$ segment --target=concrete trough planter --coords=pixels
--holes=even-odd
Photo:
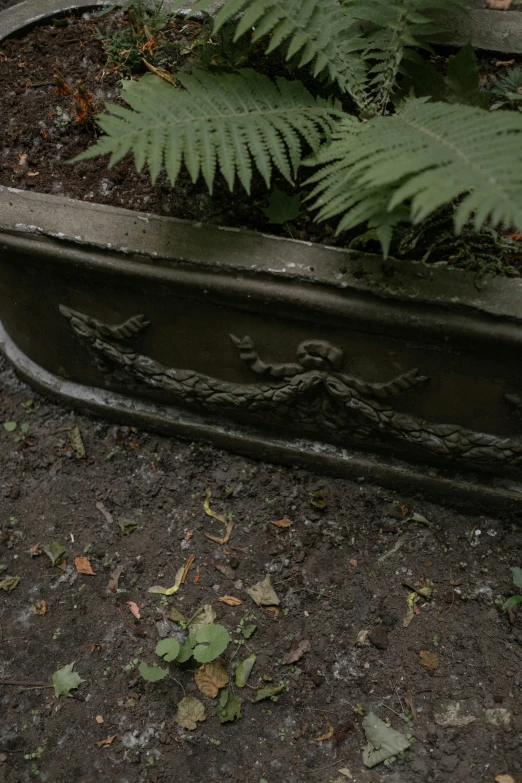
[[[411,490],[421,490],[477,509],[477,503],[517,511],[522,487],[522,280],[495,278],[479,293],[471,275],[416,263],[383,262],[383,258],[244,231],[227,229],[0,187],[0,347],[27,381],[65,401],[110,417],[192,439],[206,439],[233,450],[274,461],[282,461]],[[0,14],[0,39],[34,21],[34,1]],[[37,0],[47,16],[73,4]]]

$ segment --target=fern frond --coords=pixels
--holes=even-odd
[[[269,35],[267,54],[284,44],[286,48],[286,59],[297,58],[298,67],[310,66],[314,78],[324,75],[338,84],[342,91],[350,93],[358,105],[364,103],[364,86],[366,79],[366,69],[361,52],[366,45],[357,18],[347,12],[334,0],[226,0],[216,14],[214,20],[214,31],[218,32],[225,24],[238,17],[235,33],[235,40],[247,33],[252,33],[253,43]],[[200,0],[193,8],[191,13],[207,10],[214,0]]]
[[[356,21],[368,24],[370,28],[366,36],[366,57],[370,62],[369,79],[370,96],[367,101],[376,105],[377,111],[384,113],[394,90],[402,61],[410,56],[414,49],[425,47],[426,38],[444,32],[443,13],[437,16],[438,21],[434,22],[433,13],[435,9],[439,12],[464,12],[463,0],[363,0],[341,0],[341,5]]]
[[[249,70],[243,70],[236,74],[214,75],[199,71],[192,75],[178,74],[177,79],[185,89],[177,89],[156,76],[147,76],[124,92],[124,97],[130,108],[107,104],[110,113],[98,116],[98,123],[106,135],[95,145],[75,158],[79,160],[111,153],[111,166],[132,150],[139,171],[147,164],[154,182],[164,164],[171,182],[175,182],[184,162],[193,182],[202,174],[211,193],[218,166],[232,191],[237,174],[246,191],[250,191],[253,161],[268,186],[274,167],[290,182],[302,158],[303,141],[313,150],[317,149],[340,115],[334,105],[320,98],[314,98],[300,82],[277,79],[275,85],[268,77]]]
[[[351,118],[342,120],[331,140],[308,164],[320,167],[308,182],[317,183],[310,196],[321,220],[341,215],[338,232],[368,221],[377,226],[384,207],[386,212],[393,212],[399,205],[410,204],[410,220],[417,224],[442,205],[460,199],[454,215],[457,234],[473,214],[475,230],[479,230],[487,220],[493,226],[500,224],[522,228],[522,117],[515,113],[492,114],[473,107],[411,101],[396,115],[376,118],[367,123],[358,123]]]

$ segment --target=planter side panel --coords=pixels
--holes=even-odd
[[[380,453],[405,460],[505,476],[521,477],[522,443],[517,390],[521,388],[517,328],[506,322],[508,339],[483,339],[491,320],[491,332],[499,332],[502,319],[487,316],[476,333],[472,317],[456,336],[447,326],[452,314],[439,307],[416,309],[411,303],[391,312],[385,325],[375,315],[384,304],[366,294],[307,285],[297,280],[279,280],[276,287],[221,270],[163,270],[109,251],[88,253],[61,242],[4,235],[0,269],[0,310],[5,329],[21,351],[54,376],[211,418],[224,426],[245,426],[288,439],[306,438],[317,443]]]

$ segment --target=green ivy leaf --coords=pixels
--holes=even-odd
[[[16,430],[17,426],[17,422],[13,421],[7,421],[9,422],[4,422],[3,425],[4,429],[8,432],[13,432]]]
[[[256,660],[256,654],[254,653],[247,658],[243,661],[239,663],[236,669],[235,676],[235,681],[237,686],[241,688],[245,687],[251,672]]]
[[[522,568],[517,567],[513,567],[512,570],[513,580],[513,584],[514,582],[515,586],[522,589]]]
[[[223,625],[206,625],[199,629],[195,635],[197,645],[194,650],[194,658],[199,662],[206,663],[216,659],[226,648],[230,641],[230,637],[228,631]]]
[[[272,699],[273,701],[277,701],[280,694],[284,691],[286,686],[282,684],[278,686],[266,686],[262,688],[259,688],[253,701],[255,703],[267,699]]]
[[[172,638],[166,638],[159,641],[155,649],[155,653],[165,661],[168,662],[174,661],[178,656],[180,652],[181,646],[179,642]]]
[[[241,707],[241,701],[230,694],[228,689],[224,689],[220,695],[218,706],[213,714],[218,717],[221,723],[230,722],[242,718]]]
[[[168,669],[164,669],[156,664],[150,666],[143,661],[139,666],[139,671],[141,675],[146,681],[151,682],[156,682],[161,680],[165,678],[168,674]]]
[[[49,557],[51,561],[53,566],[62,558],[66,551],[66,549],[58,540],[54,540],[48,544],[43,544],[42,547],[43,552]]]
[[[76,662],[66,665],[53,673],[52,680],[54,687],[54,692],[56,697],[63,695],[68,696],[70,695],[70,691],[76,689],[84,680],[75,672],[73,670],[75,663]]]
[[[518,596],[513,596],[506,600],[502,606],[502,610],[506,611],[513,608],[520,603],[522,603],[522,595],[516,595]]]
[[[276,187],[275,186],[270,195],[267,208],[261,208],[269,223],[280,224],[293,220],[299,216],[301,207],[301,194],[296,194],[295,196],[291,196]]]

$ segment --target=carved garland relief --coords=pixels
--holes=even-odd
[[[68,320],[74,333],[89,350],[97,367],[115,380],[169,392],[173,400],[201,406],[214,412],[237,411],[250,413],[263,421],[280,425],[290,422],[299,426],[303,434],[331,432],[328,439],[343,443],[360,444],[385,439],[392,442],[413,444],[431,453],[478,466],[521,462],[522,458],[522,440],[503,438],[466,429],[458,425],[433,424],[395,410],[389,401],[429,380],[414,369],[383,383],[370,383],[342,372],[344,357],[342,349],[322,340],[308,340],[298,345],[295,362],[277,364],[264,361],[257,353],[251,338],[230,336],[239,353],[239,358],[261,379],[256,383],[246,384],[223,381],[193,371],[168,367],[147,356],[137,353],[127,342],[151,324],[144,315],[137,315],[118,325],[111,325],[62,305],[59,310]]]

